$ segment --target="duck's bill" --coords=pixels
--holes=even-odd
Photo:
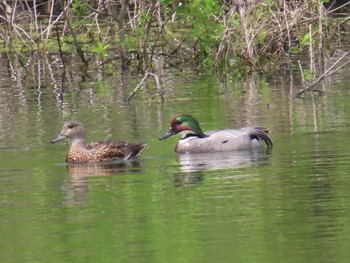
[[[51,143],[55,143],[63,140],[67,138],[64,134],[60,134],[57,138],[52,140]]]
[[[162,140],[167,138],[175,134],[172,130],[169,130],[168,132],[159,137],[159,140]]]

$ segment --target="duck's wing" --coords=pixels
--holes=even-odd
[[[273,143],[271,138],[268,133],[269,132],[266,128],[262,127],[244,127],[246,128],[236,129],[223,130],[209,131],[204,133],[209,136],[209,140],[215,142],[217,148],[226,150],[229,149],[233,150],[240,149],[244,149],[253,147],[260,146],[262,142],[265,142],[268,147],[272,147]]]
[[[135,157],[139,155],[147,146],[147,144],[140,142],[118,142],[112,141],[110,142],[94,142],[87,145],[86,144],[86,148],[93,154],[95,160],[100,161],[111,161],[121,159],[127,160]]]

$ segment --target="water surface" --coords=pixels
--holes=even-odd
[[[219,79],[212,74],[189,71],[169,71],[161,77],[167,101],[161,104],[152,81],[134,97],[130,106],[123,101],[140,79],[138,75],[124,75],[118,71],[111,75],[91,72],[90,78],[84,79],[73,71],[63,84],[61,69],[51,70],[41,61],[31,66],[35,74],[24,77],[18,67],[11,72],[2,71],[0,85],[0,235],[0,262],[328,262],[345,262],[349,259],[350,231],[350,179],[348,175],[350,144],[346,141],[349,133],[350,91],[350,69],[346,68],[318,87],[325,92],[323,96],[316,97],[309,95],[303,99],[294,99],[292,94],[300,88],[300,77],[294,73],[289,76],[265,76],[253,75],[243,79],[228,75],[226,80]],[[177,113],[190,113],[199,120],[204,130],[209,130],[250,125],[263,125],[272,131],[274,146],[273,150],[241,151],[230,153],[183,155],[173,154],[178,137],[174,136],[159,142],[158,137],[168,129],[171,118]],[[67,166],[64,162],[68,147],[66,143],[51,145],[50,141],[58,135],[64,120],[77,119],[83,122],[87,128],[88,141],[112,139],[146,141],[150,146],[139,160],[104,164],[72,165]]]

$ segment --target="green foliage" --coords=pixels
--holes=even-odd
[[[303,72],[305,80],[310,81],[313,79],[313,75],[311,71],[308,69],[304,69]]]
[[[187,23],[192,26],[192,30],[188,33],[194,41],[198,41],[200,48],[199,53],[200,51],[203,58],[202,63],[207,66],[213,66],[214,62],[214,54],[217,49],[224,34],[225,27],[216,21],[216,17],[222,16],[221,8],[221,4],[217,1],[213,0],[195,0],[187,4],[180,10],[186,18]]]
[[[139,45],[138,47],[138,37],[131,35],[127,35],[125,38],[125,44],[127,48],[128,52],[132,52],[138,49]]]
[[[83,17],[89,15],[89,12],[88,3],[87,3],[83,1],[74,1],[72,4],[72,10],[77,16],[77,18]]]
[[[311,35],[310,33],[306,33],[301,39],[300,43],[302,47],[304,46],[308,46],[306,45],[310,44],[310,39]]]
[[[108,44],[104,45],[99,41],[95,44],[97,45],[93,48],[92,47],[92,52],[96,53],[102,60],[108,57],[108,52],[107,54],[108,47],[109,49],[111,45]]]
[[[142,55],[139,57],[145,57],[146,55],[146,50],[144,50],[145,46],[149,45],[148,40],[147,40],[149,36],[150,28],[149,28],[153,18],[146,10],[142,10],[137,20],[136,26],[133,29],[130,33],[126,34],[124,44],[129,52],[135,52]]]

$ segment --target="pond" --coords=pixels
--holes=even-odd
[[[28,63],[26,71],[18,65],[2,66],[0,86],[0,221],[0,262],[319,262],[346,262],[350,256],[350,179],[349,175],[350,145],[346,140],[350,130],[350,67],[346,67],[317,86],[322,95],[308,94],[303,99],[293,98],[294,93],[301,88],[300,74],[293,71],[289,74],[243,76],[231,74],[222,79],[213,74],[184,69],[159,71],[166,100],[162,105],[152,80],[138,92],[129,105],[123,102],[142,76],[116,69],[113,75],[91,69],[88,76],[83,76],[78,72],[64,72],[62,68],[45,60],[38,60]],[[179,136],[160,141],[159,136],[167,131],[171,118],[178,113],[189,113],[196,117],[204,130],[263,125],[271,131],[274,147],[270,150],[246,151],[212,154],[178,155],[173,152]],[[60,131],[64,120],[77,119],[86,125],[88,141],[101,141],[109,139],[132,141],[145,141],[149,146],[138,160],[104,164],[66,165],[64,161],[69,147],[66,143],[50,144]]]

